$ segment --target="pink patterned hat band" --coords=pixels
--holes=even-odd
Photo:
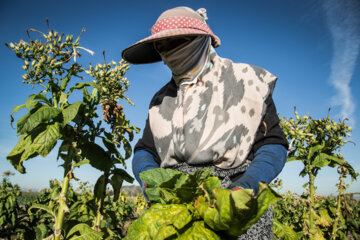
[[[210,29],[207,24],[197,19],[196,19],[189,17],[184,17],[180,16],[182,17],[174,17],[166,18],[157,22],[156,23],[153,27],[152,26],[151,32],[153,35],[165,30],[174,29],[179,29],[183,28],[190,29],[194,29],[204,31],[204,32],[210,34],[208,35],[213,35],[213,33]]]

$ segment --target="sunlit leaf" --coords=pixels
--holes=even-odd
[[[78,101],[68,106],[62,110],[62,112],[64,120],[64,124],[66,124],[73,120],[76,116],[78,114],[79,110],[83,103],[80,101]]]

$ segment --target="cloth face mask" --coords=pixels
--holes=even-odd
[[[194,38],[192,37],[188,37],[173,39],[165,40],[154,43],[155,48],[159,53],[164,63],[169,67],[172,72],[173,77],[177,84],[184,79],[191,80],[202,70],[204,65],[206,62],[209,50],[211,39],[209,36],[199,36]]]

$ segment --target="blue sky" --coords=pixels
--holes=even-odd
[[[107,60],[120,61],[122,49],[149,35],[151,27],[157,18],[164,10],[177,6],[188,6],[196,10],[202,7],[207,9],[208,23],[213,32],[220,37],[222,44],[216,51],[220,56],[229,58],[236,62],[244,62],[263,67],[279,77],[273,97],[280,116],[292,117],[294,105],[302,116],[308,112],[315,118],[325,117],[331,106],[331,117],[338,119],[348,118],[353,130],[350,140],[357,144],[348,144],[342,151],[345,158],[360,173],[359,151],[360,137],[359,125],[360,61],[359,57],[360,41],[360,4],[357,0],[327,1],[306,0],[302,1],[289,0],[215,1],[206,0],[192,1],[162,1],[158,0],[120,1],[110,0],[94,1],[66,0],[62,1],[48,0],[18,1],[0,1],[0,80],[2,85],[0,97],[0,173],[9,170],[17,174],[10,179],[25,189],[30,188],[37,189],[47,187],[50,179],[61,178],[63,173],[54,151],[46,158],[31,159],[24,164],[27,170],[26,174],[17,173],[5,158],[17,142],[16,131],[10,127],[10,114],[14,106],[22,104],[33,91],[30,87],[22,84],[22,62],[3,45],[4,42],[17,42],[21,39],[27,40],[25,29],[30,28],[47,31],[45,19],[49,18],[51,28],[77,36],[83,27],[86,31],[81,38],[81,45],[94,51],[94,56],[84,53],[79,63],[86,64],[90,61],[94,63],[102,62],[103,58],[101,52],[105,49]],[[134,101],[135,106],[125,105],[127,117],[133,125],[143,128],[145,123],[149,101],[155,92],[170,79],[171,72],[161,63],[146,65],[132,65],[126,74],[131,84],[127,96]],[[301,163],[292,162],[287,164],[280,176],[284,183],[284,190],[291,190],[300,193],[306,180],[297,176],[301,170]],[[316,183],[320,194],[335,194],[338,176],[335,169],[325,168],[319,173]],[[85,166],[76,171],[75,175],[82,180],[94,184],[101,172]],[[352,184],[350,191],[360,191],[360,185],[358,181]],[[127,160],[128,169],[131,173],[131,160]],[[133,146],[141,135],[136,136]]]

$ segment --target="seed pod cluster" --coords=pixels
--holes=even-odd
[[[281,122],[280,124],[286,136],[290,142],[290,151],[294,152],[296,151],[298,155],[306,159],[309,152],[310,147],[317,145],[323,145],[323,149],[328,149],[327,151],[330,153],[339,150],[343,145],[349,141],[345,140],[346,137],[350,137],[350,133],[352,128],[345,123],[346,119],[342,121],[336,122],[332,119],[331,119],[329,115],[325,118],[318,119],[316,120],[309,116],[308,114],[302,117],[299,116],[295,109],[295,118],[287,119],[281,117]]]
[[[69,71],[72,66],[65,65],[73,58],[81,55],[76,50],[79,46],[79,38],[74,43],[72,34],[64,36],[64,33],[60,34],[52,29],[46,34],[34,29],[30,29],[30,32],[39,32],[45,41],[30,39],[30,35],[28,30],[29,42],[21,41],[17,43],[4,44],[11,49],[15,53],[17,57],[21,58],[24,62],[23,68],[26,73],[22,76],[23,82],[32,85],[39,84],[48,89],[54,84],[60,84],[63,74]],[[80,68],[76,68],[78,72],[83,71]]]

